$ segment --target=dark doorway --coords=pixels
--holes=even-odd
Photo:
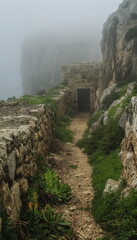
[[[90,89],[77,89],[77,100],[78,110],[81,112],[89,112],[90,110]]]

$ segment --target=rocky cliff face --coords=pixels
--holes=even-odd
[[[103,63],[101,72],[100,81],[101,92],[106,87],[111,84],[115,82],[128,81],[126,82],[134,81],[137,75],[137,0],[124,0],[122,4],[121,3],[117,11],[110,15],[107,21],[104,25],[103,30],[103,35],[101,43],[101,46],[103,58]]]
[[[126,191],[127,193],[129,189],[133,188],[137,190],[137,97],[135,96],[136,97],[132,97],[131,102],[130,113],[129,111],[128,117],[125,128],[125,137],[122,142],[121,147],[122,147],[121,156],[123,167],[123,172],[122,177],[125,181],[126,179],[127,185]]]

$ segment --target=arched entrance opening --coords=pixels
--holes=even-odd
[[[77,106],[79,111],[82,112],[89,112],[90,110],[90,88],[81,88],[77,89]]]

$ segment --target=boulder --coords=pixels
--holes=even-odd
[[[103,196],[104,195],[107,193],[116,192],[119,188],[120,184],[120,180],[118,181],[112,179],[108,179],[106,183],[105,188],[103,192]]]

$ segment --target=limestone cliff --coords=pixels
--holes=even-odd
[[[123,167],[123,172],[122,177],[127,183],[127,187],[126,191],[127,193],[129,189],[134,188],[137,190],[137,97],[135,96],[136,97],[132,97],[131,102],[130,113],[129,111],[127,122],[126,120],[125,133],[125,137],[122,142],[121,147],[122,147],[121,156]]]
[[[51,36],[34,36],[36,37],[31,37],[24,42],[22,49],[21,71],[22,79],[23,90],[24,94],[34,94],[41,89],[50,88],[60,83],[61,79],[60,75],[61,65],[66,63],[83,62],[88,62],[92,60],[100,60],[100,54],[95,45],[95,40],[94,44],[89,40],[79,40],[70,42],[67,40],[62,38],[60,41],[56,35],[55,37]]]
[[[122,4],[120,4],[119,9],[115,12],[110,15],[107,21],[104,25],[103,30],[103,34],[101,43],[101,47],[103,58],[103,63],[101,72],[100,81],[101,92],[106,87],[111,84],[115,82],[125,81],[129,82],[135,80],[137,73],[137,0],[124,0]]]

